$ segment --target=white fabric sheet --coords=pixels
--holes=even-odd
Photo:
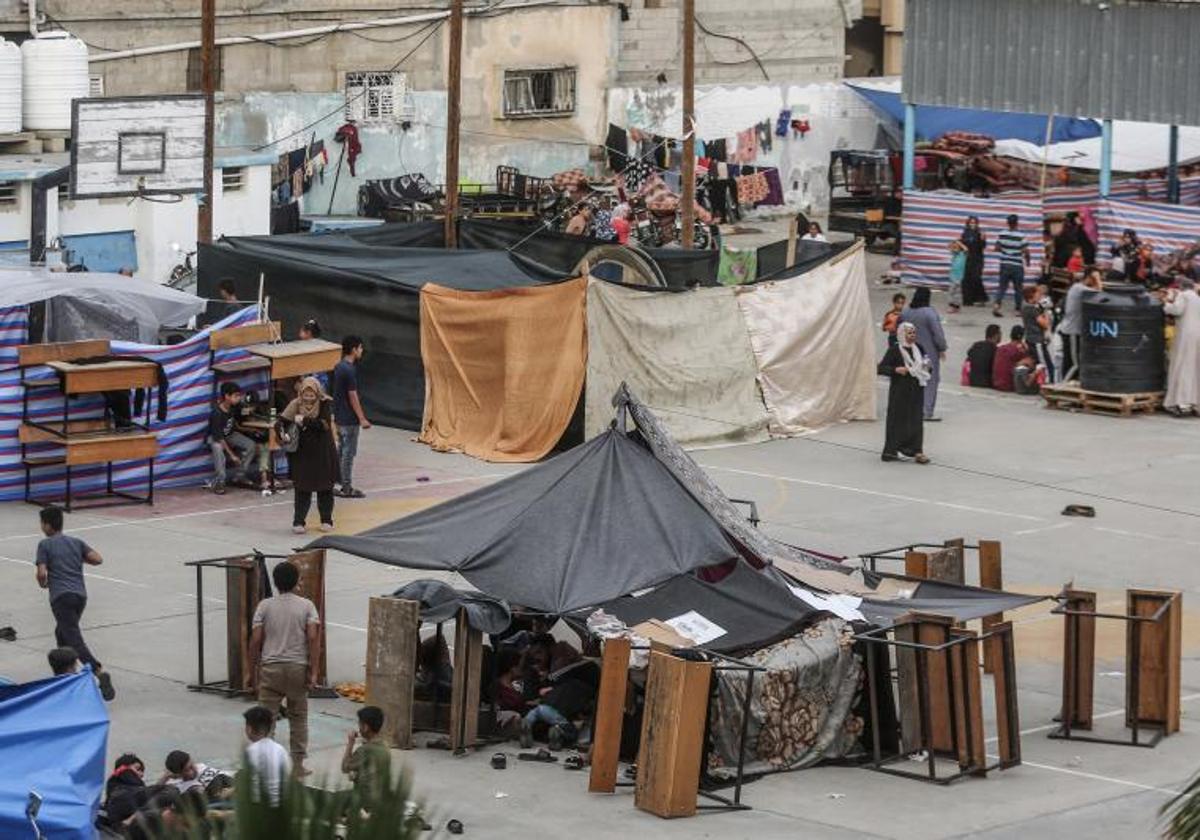
[[[676,440],[688,447],[767,439],[767,413],[756,380],[755,360],[732,288],[705,288],[679,292],[640,291],[594,279],[589,283],[587,307],[588,353],[586,385],[585,432],[589,438],[603,431],[613,418],[612,398],[623,380],[660,417]]]
[[[758,367],[761,387],[769,413],[771,435],[783,436],[808,432],[842,421],[876,419],[874,324],[869,303],[865,271],[864,249],[861,244],[799,277],[735,288]]]

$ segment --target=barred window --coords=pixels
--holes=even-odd
[[[406,74],[398,71],[352,71],[345,74],[345,118],[363,124],[392,123],[412,119],[413,112]]]
[[[564,116],[574,114],[576,107],[576,67],[546,69],[506,70],[504,78],[503,106],[505,118],[549,116]]]

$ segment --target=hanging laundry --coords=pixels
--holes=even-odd
[[[792,113],[790,109],[782,109],[780,112],[776,122],[775,131],[776,136],[780,138],[786,138],[790,127]]]
[[[723,244],[721,250],[718,268],[718,281],[724,285],[739,285],[755,281],[757,274],[757,248],[737,249]]]
[[[655,169],[651,163],[645,160],[638,159],[631,162],[625,169],[623,173],[625,185],[627,192],[637,192],[645,181],[649,179],[654,173]]]
[[[758,144],[760,152],[770,152],[772,148],[772,141],[773,135],[769,121],[764,121],[756,125],[756,131]]]
[[[362,150],[358,129],[353,121],[349,121],[337,129],[334,136],[335,141],[343,144],[350,175],[356,177],[356,161]]]
[[[755,206],[780,206],[784,204],[784,200],[781,177],[777,168],[770,168],[762,171],[762,176],[765,180],[767,188],[767,196],[757,202]]]
[[[723,139],[706,141],[705,146],[707,156],[714,161],[722,163],[728,160],[727,148],[727,141]]]
[[[742,205],[754,205],[768,197],[769,189],[765,177],[762,173],[755,173],[741,176],[736,179],[737,187],[738,203]]]

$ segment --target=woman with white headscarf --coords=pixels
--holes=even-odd
[[[306,520],[315,492],[322,531],[330,531],[333,527],[333,488],[338,476],[338,459],[332,422],[331,400],[315,377],[309,376],[299,382],[297,397],[290,402],[281,414],[277,434],[288,453],[289,470],[295,494],[294,503],[293,533],[302,534],[306,529]]]
[[[923,452],[923,416],[924,390],[931,377],[931,365],[918,344],[916,326],[909,322],[903,322],[898,327],[896,344],[890,346],[878,366],[878,374],[890,378],[885,437],[882,460],[887,462],[910,458],[921,464],[929,463],[929,459]]]

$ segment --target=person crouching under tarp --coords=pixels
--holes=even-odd
[[[566,643],[558,642],[552,649],[550,672],[543,687],[539,689],[540,698],[537,705],[526,714],[521,725],[520,743],[523,748],[531,747],[535,736],[543,725],[546,729],[546,739],[552,751],[573,746],[579,737],[578,723],[594,709],[599,686],[600,670],[597,663],[582,659],[578,651]]]

